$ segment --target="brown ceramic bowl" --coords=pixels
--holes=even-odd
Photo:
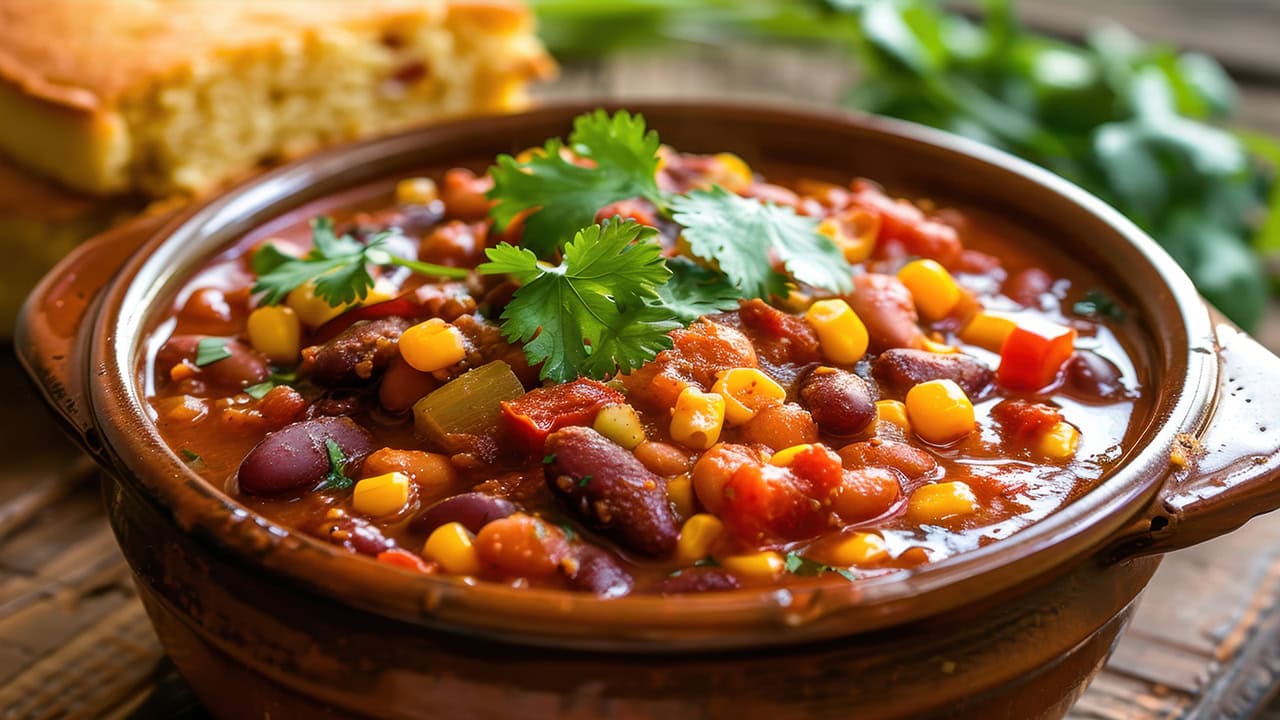
[[[146,329],[152,327],[187,274],[247,231],[292,213],[318,211],[338,195],[417,170],[478,162],[564,134],[585,106],[553,107],[518,116],[466,121],[336,150],[269,173],[174,217],[147,220],[93,241],[56,268],[29,300],[18,328],[20,358],[49,401],[105,470],[104,491],[113,526],[165,647],[208,708],[221,718],[366,715],[385,717],[789,717],[855,715],[866,718],[928,715],[1025,718],[1061,716],[1099,668],[1158,563],[1158,554],[1224,533],[1280,504],[1280,361],[1207,308],[1185,275],[1154,242],[1103,203],[1041,169],[970,142],[907,124],[863,117],[733,105],[632,103],[668,142],[686,151],[735,151],[754,165],[787,165],[820,174],[863,175],[989,209],[1027,224],[1100,271],[1137,312],[1148,413],[1135,416],[1121,466],[1095,489],[1048,518],[1006,540],[900,575],[793,590],[752,590],[679,598],[636,596],[613,600],[411,574],[368,561],[272,524],[198,478],[167,448],[145,412],[138,368]]]

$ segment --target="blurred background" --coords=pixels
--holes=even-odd
[[[908,119],[978,139],[1049,168],[1101,196],[1154,236],[1185,268],[1207,298],[1274,349],[1280,347],[1280,193],[1274,180],[1280,157],[1280,0],[1048,0],[941,2],[921,0],[533,0],[542,36],[563,65],[561,79],[540,89],[542,98],[639,97],[736,98],[799,105],[845,107]]]

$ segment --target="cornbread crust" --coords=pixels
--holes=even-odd
[[[204,191],[260,162],[299,153],[337,140],[379,133],[438,118],[515,109],[527,102],[522,89],[527,80],[548,75],[554,66],[533,34],[531,16],[520,2],[499,0],[0,0],[0,151],[75,188],[98,194],[140,191],[155,195]]]

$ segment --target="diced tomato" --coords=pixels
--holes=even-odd
[[[992,416],[1015,436],[1025,437],[1047,431],[1063,419],[1060,409],[1049,405],[1021,400],[1009,400],[996,405],[992,410]]]
[[[743,303],[738,312],[743,326],[751,337],[757,352],[771,362],[778,364],[815,362],[821,359],[817,336],[811,325],[800,318],[775,308],[758,299]]]
[[[573,425],[587,425],[591,423],[600,409],[606,405],[626,401],[622,394],[594,380],[581,378],[569,383],[535,389],[516,399],[502,402],[502,420],[506,428],[520,441],[530,448],[541,448],[548,435],[558,429]]]
[[[852,205],[877,213],[882,221],[877,239],[877,249],[899,242],[910,254],[933,259],[946,266],[951,267],[959,258],[963,248],[955,228],[927,215],[916,205],[906,200],[892,198],[872,183],[860,181],[853,184]]]
[[[1073,354],[1076,335],[1075,329],[1037,318],[1019,319],[1018,324],[1006,339],[1001,348],[1001,362],[997,372],[997,380],[1003,386],[1014,391],[1037,392],[1054,383],[1065,365]]]
[[[383,563],[397,567],[429,574],[435,574],[438,570],[434,564],[427,562],[417,555],[400,548],[392,548],[379,553],[376,557],[377,561]]]
[[[737,468],[724,486],[720,516],[730,531],[749,543],[804,539],[820,534],[839,522],[833,515],[831,502],[844,488],[845,473],[839,456],[824,447],[814,446],[797,454],[787,468],[748,461]]]

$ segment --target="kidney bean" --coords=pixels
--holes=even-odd
[[[338,508],[329,511],[324,521],[313,528],[312,534],[354,552],[374,556],[397,547],[395,541],[385,536],[378,528],[362,518],[349,515]]]
[[[588,591],[603,599],[622,597],[631,593],[634,587],[634,579],[621,565],[614,555],[594,545],[579,543],[574,548],[575,552],[576,568],[568,577],[569,583],[574,589]]]
[[[341,448],[346,461],[346,475],[355,477],[362,461],[373,451],[373,440],[369,433],[348,417],[328,417],[294,423],[268,435],[246,455],[238,471],[239,487],[247,493],[257,495],[271,495],[318,485],[329,471],[331,466],[326,440],[332,440]]]
[[[923,337],[919,326],[913,298],[909,290],[895,276],[873,273],[868,273],[854,278],[854,292],[845,298],[867,328],[871,351],[880,351],[890,348],[918,347]]]
[[[449,522],[458,522],[473,533],[478,533],[489,522],[508,517],[520,509],[511,501],[480,492],[470,492],[453,496],[437,502],[411,521],[411,527],[416,531],[428,533]]]
[[[229,338],[218,338],[231,356],[202,366],[196,366],[199,343],[209,337],[200,335],[182,335],[170,338],[156,355],[155,367],[162,384],[168,381],[173,368],[184,361],[196,368],[195,375],[213,391],[232,395],[245,387],[263,382],[269,377],[270,371],[266,358],[245,343]]]
[[[1051,291],[1055,279],[1047,272],[1038,268],[1031,267],[1014,274],[1007,279],[1002,288],[1003,293],[1011,299],[1026,307],[1038,308],[1041,304],[1042,297]]]
[[[935,379],[949,379],[957,383],[971,399],[981,396],[994,380],[994,374],[981,360],[961,353],[935,353],[921,350],[905,349],[891,349],[878,356],[872,363],[872,373],[881,384],[903,394],[915,385]]]
[[[398,357],[397,340],[412,323],[401,317],[388,317],[355,324],[324,344],[307,348],[303,350],[303,371],[307,373],[318,383],[328,385],[358,384],[366,381],[387,368],[394,358]]]
[[[839,437],[847,437],[863,431],[876,417],[876,408],[871,390],[862,378],[851,372],[825,367],[819,367],[810,372],[801,383],[799,393],[802,401],[821,430],[826,433]]]
[[[591,428],[576,426],[559,430],[548,437],[544,451],[552,458],[545,470],[548,486],[587,522],[613,537],[622,545],[638,553],[658,557],[668,555],[674,550],[679,533],[679,526],[669,503],[662,478],[649,470],[633,455]]]
[[[907,479],[912,480],[932,474],[937,468],[937,460],[926,451],[905,443],[875,439],[846,445],[838,451],[845,468],[850,469],[872,466],[892,468],[902,473]]]
[[[731,590],[739,588],[740,584],[736,577],[727,571],[717,567],[694,567],[682,570],[679,574],[665,579],[659,586],[659,591],[663,594],[683,594]]]
[[[1128,392],[1123,383],[1123,375],[1119,368],[1101,355],[1087,350],[1078,350],[1068,362],[1066,369],[1066,383],[1070,388],[1087,397],[1102,399],[1112,399],[1124,396]]]

